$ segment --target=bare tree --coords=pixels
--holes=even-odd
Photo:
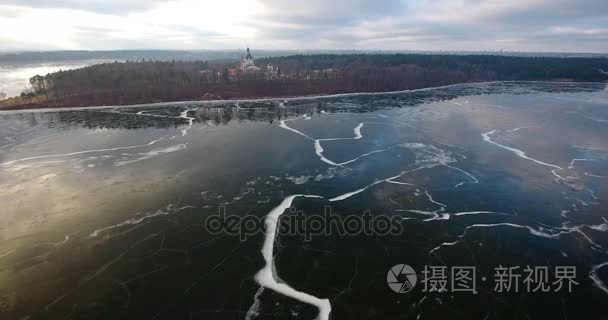
[[[48,86],[45,76],[36,75],[32,77],[31,77],[29,81],[34,93],[39,95],[44,94],[48,101]]]
[[[32,103],[33,99],[36,95],[36,94],[32,88],[30,88],[26,87],[21,93],[20,96],[23,101],[27,100],[30,104]]]
[[[2,100],[6,99],[7,95],[7,93],[2,91],[0,91],[0,100]]]

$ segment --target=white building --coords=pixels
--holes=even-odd
[[[273,64],[268,64],[267,67],[266,78],[270,80],[274,80],[279,78],[279,70],[278,66],[272,65]]]
[[[246,55],[241,61],[241,70],[244,72],[256,72],[260,71],[260,68],[256,66],[253,58],[250,52],[250,48],[247,48]]]

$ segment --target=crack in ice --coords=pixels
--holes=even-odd
[[[563,168],[559,166],[541,161],[528,156],[521,150],[504,145],[492,140],[490,136],[499,130],[492,130],[482,134],[483,140],[487,142],[509,151],[513,153],[519,157],[524,159],[529,160],[541,165],[551,167],[556,169],[563,170]]]
[[[80,151],[62,154],[44,155],[24,158],[8,161],[9,162],[0,163],[0,166],[7,166],[17,162],[27,161],[30,160],[47,158],[62,157],[91,153],[95,153],[102,152],[122,150],[138,148],[153,145],[159,142],[173,139],[174,137],[169,138],[163,137],[164,138],[157,139],[145,144],[139,145],[128,146],[103,149],[97,149]]]
[[[323,153],[325,150],[320,143],[323,141],[328,141],[351,140],[358,140],[364,137],[363,136],[361,130],[364,124],[364,122],[359,123],[353,130],[355,136],[351,138],[335,138],[315,139],[305,134],[300,131],[290,127],[285,123],[288,121],[293,121],[298,119],[292,119],[288,120],[284,120],[280,121],[279,127],[293,132],[309,140],[313,141],[315,153],[319,158],[322,161],[332,166],[344,167],[346,165],[352,163],[370,155],[386,151],[392,147],[372,151],[368,152],[349,160],[342,162],[338,163],[324,156]]]
[[[315,306],[319,309],[318,320],[328,320],[331,309],[331,305],[328,299],[322,299],[295,289],[285,283],[279,281],[274,264],[274,247],[277,231],[277,226],[280,216],[291,206],[294,199],[298,197],[315,198],[324,198],[320,196],[299,194],[297,195],[291,195],[287,197],[276,207],[269,212],[265,219],[265,223],[266,229],[264,243],[261,251],[265,262],[264,267],[254,276],[259,285],[291,298],[295,299],[301,302]],[[253,315],[254,306],[249,310],[253,313],[248,312],[248,316]],[[257,295],[262,293],[258,290]]]

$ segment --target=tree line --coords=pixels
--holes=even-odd
[[[371,92],[402,90],[470,82],[503,80],[608,81],[608,58],[516,57],[511,56],[469,55],[379,54],[352,54],[342,55],[318,54],[314,55],[299,55],[261,59],[256,62],[263,70],[268,63],[278,66],[281,76],[275,79],[264,78],[263,74],[244,76],[238,78],[230,77],[228,69],[235,68],[237,62],[183,61],[132,61],[97,64],[79,69],[34,76],[30,80],[31,87],[22,93],[20,101],[13,101],[13,107],[36,107],[114,105],[181,100],[196,100],[325,94],[364,91]]]

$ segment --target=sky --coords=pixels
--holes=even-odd
[[[264,0],[0,0],[0,50],[107,50],[130,49],[233,49],[247,47],[265,49],[456,50],[461,51],[496,50],[538,52],[591,52],[608,53],[608,0]]]

